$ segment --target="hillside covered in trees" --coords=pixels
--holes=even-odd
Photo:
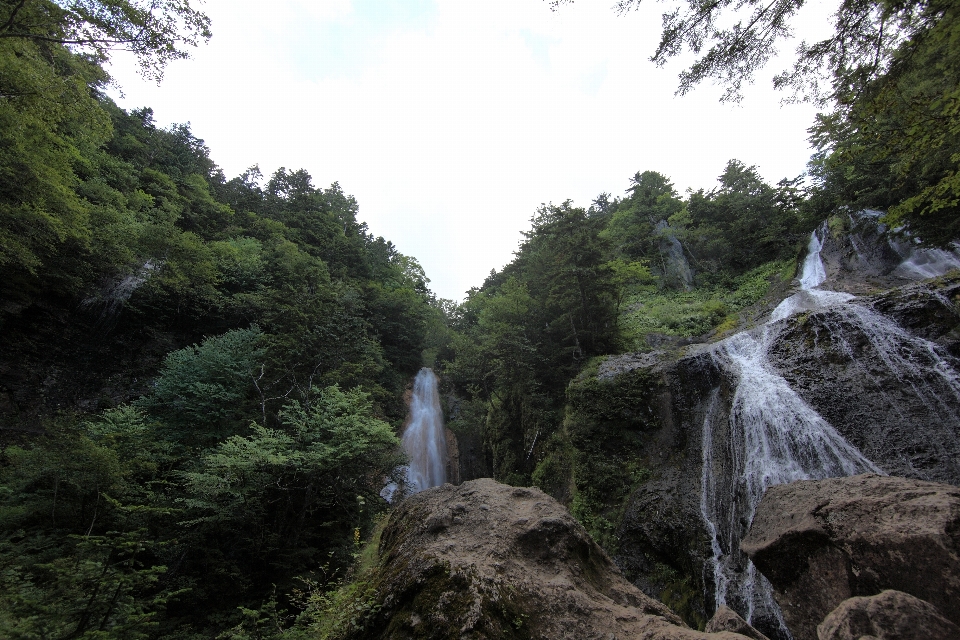
[[[100,65],[112,42],[132,37],[147,70],[158,74],[178,43],[167,18],[184,20],[203,36],[203,17],[169,2],[151,15],[137,3],[61,3],[4,2],[0,11],[0,374],[0,635],[6,638],[211,637],[240,621],[239,605],[258,607],[273,595],[322,588],[343,573],[382,506],[377,482],[398,463],[396,428],[403,417],[402,392],[408,378],[418,370],[427,328],[440,316],[421,267],[358,220],[358,203],[336,184],[318,189],[306,171],[281,169],[265,178],[255,166],[237,178],[226,178],[189,126],[156,127],[150,108],[122,111],[104,93],[107,77]]]
[[[188,125],[157,127],[150,109],[122,110],[107,96],[104,64],[113,46],[137,52],[146,75],[161,76],[164,65],[210,35],[208,20],[184,2],[5,0],[0,9],[0,636],[14,638],[207,638],[332,637],[367,614],[361,577],[371,561],[364,546],[388,506],[378,492],[402,460],[397,435],[404,418],[403,390],[420,366],[433,366],[444,380],[451,428],[460,444],[463,477],[491,477],[515,485],[538,486],[559,499],[609,552],[617,549],[616,531],[627,496],[651,477],[627,431],[579,429],[571,404],[605,417],[626,415],[638,404],[629,393],[600,399],[593,382],[600,357],[713,341],[749,324],[790,286],[812,230],[828,217],[835,231],[848,224],[846,214],[867,207],[883,210],[887,227],[905,227],[926,244],[947,247],[960,235],[958,219],[960,24],[951,3],[868,3],[881,18],[905,25],[868,70],[843,67],[810,134],[817,149],[808,176],[768,184],[748,162],[730,160],[713,189],[681,193],[654,166],[629,177],[622,195],[600,194],[588,208],[566,201],[538,208],[513,260],[469,293],[462,305],[435,298],[422,267],[360,222],[358,202],[336,185],[316,187],[307,171],[282,169],[264,177],[256,166],[229,179]],[[662,597],[696,626],[698,614],[687,582]],[[659,567],[661,582],[682,583],[671,567]]]

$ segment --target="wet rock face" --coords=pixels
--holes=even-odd
[[[796,640],[817,639],[817,625],[840,604],[851,597],[875,595],[886,589],[898,590],[925,601],[954,624],[960,623],[960,488],[910,479],[869,475],[814,481],[801,481],[769,488],[759,506],[748,536],[740,546],[774,586],[776,598]]]
[[[617,549],[614,560],[629,580],[651,597],[664,600],[676,608],[690,625],[704,625],[712,611],[712,581],[703,570],[711,552],[700,511],[701,433],[705,409],[714,388],[721,384],[721,376],[705,345],[688,346],[685,357],[677,358],[676,352],[666,351],[623,355],[609,358],[599,366],[596,382],[571,388],[570,395],[574,419],[568,425],[585,447],[601,442],[609,434],[633,436],[616,445],[635,452],[651,475],[628,495],[616,533]],[[591,432],[579,433],[585,424],[593,425]]]
[[[655,233],[659,234],[660,238],[658,245],[660,256],[659,264],[653,267],[654,271],[660,276],[662,284],[668,288],[690,291],[693,287],[693,272],[686,258],[682,245],[669,227],[666,220],[662,220],[655,226]]]
[[[957,350],[960,321],[955,304],[960,291],[960,275],[915,284],[856,301],[871,315],[870,321],[894,321],[902,335],[888,342],[873,340],[841,308],[792,316],[776,324],[768,362],[804,400],[866,456],[886,472],[907,477],[960,485],[960,399],[950,385],[949,372],[938,366],[929,348],[959,369],[951,353]],[[690,611],[682,613],[690,624],[707,620],[715,607],[710,544],[701,513],[703,428],[711,398],[715,398],[712,473],[726,478],[738,470],[728,457],[733,443],[728,419],[737,380],[721,371],[711,353],[714,345],[691,345],[682,350],[627,354],[609,358],[598,367],[596,389],[580,383],[572,397],[575,407],[616,433],[637,432],[636,445],[652,477],[633,490],[627,501],[616,533],[618,544],[615,560],[627,577],[647,594],[662,599],[683,581],[694,594],[688,601]],[[733,565],[744,571],[747,563],[729,534],[721,535],[718,542]],[[764,619],[756,611],[752,623],[772,638],[777,635],[777,621]],[[738,523],[745,533],[750,522],[727,514],[723,520]],[[731,509],[743,501],[733,496],[721,502]],[[743,604],[728,600],[730,605],[745,613]],[[900,371],[892,370],[888,363],[899,360]],[[586,435],[595,443],[597,433]]]
[[[845,291],[857,294],[871,293],[877,289],[897,287],[909,282],[937,276],[960,267],[960,251],[956,245],[945,249],[924,248],[909,234],[891,232],[880,220],[883,212],[867,210],[853,213],[838,214],[827,220],[827,232],[821,253],[828,278],[827,289]]]
[[[893,319],[901,326],[915,335],[933,342],[955,357],[960,357],[960,274],[955,273],[932,281],[912,284],[869,297],[866,301],[873,309]]]
[[[0,433],[41,428],[47,419],[61,412],[92,412],[126,402],[148,392],[150,379],[155,375],[164,357],[168,352],[199,340],[202,336],[197,326],[197,333],[148,326],[132,313],[126,311],[105,320],[96,307],[77,309],[77,301],[49,296],[37,300],[24,309],[7,304],[0,311]]]
[[[449,484],[420,492],[400,504],[383,533],[380,546],[380,568],[374,581],[371,612],[355,638],[630,638],[707,640],[711,638],[743,639],[734,633],[708,634],[687,629],[676,615],[629,584],[612,562],[560,504],[537,489],[510,487],[485,478],[455,487]]]
[[[875,464],[891,474],[960,485],[960,403],[955,376],[943,362],[960,371],[960,361],[950,353],[958,351],[956,338],[960,333],[960,319],[953,301],[960,292],[960,276],[909,286],[861,301],[868,323],[850,316],[849,310],[829,309],[787,319],[770,350],[770,361],[800,396]],[[883,320],[895,322],[895,330],[877,324]]]
[[[960,627],[948,620],[929,603],[902,592],[893,590],[886,590],[875,596],[856,597],[843,601],[817,628],[819,640],[858,640],[864,637],[874,638],[878,640],[955,640],[960,637]]]

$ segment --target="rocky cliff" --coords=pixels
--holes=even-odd
[[[740,335],[720,341],[607,358],[582,374],[569,388],[566,430],[576,451],[568,479],[588,486],[606,460],[619,460],[624,473],[604,491],[598,507],[613,529],[606,542],[626,576],[647,593],[673,605],[691,623],[702,624],[719,604],[729,604],[771,637],[790,636],[769,595],[762,598],[762,579],[738,548],[765,485],[798,478],[849,475],[871,470],[911,478],[960,485],[960,313],[960,274],[919,281],[914,279],[951,266],[957,259],[955,252],[923,253],[883,233],[867,215],[824,226],[820,232],[823,278],[818,290],[795,289],[789,312],[779,313],[777,297],[760,306]],[[744,435],[743,424],[768,411],[783,423],[779,441],[765,433]],[[753,487],[745,469],[757,451],[766,451],[750,473],[761,480]],[[796,416],[783,416],[785,405],[797,405]],[[759,387],[743,388],[748,377]],[[796,439],[807,430],[810,443]],[[637,467],[645,473],[629,475]]]

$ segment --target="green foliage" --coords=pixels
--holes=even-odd
[[[660,590],[660,600],[684,619],[693,628],[703,630],[707,621],[703,616],[697,605],[702,596],[697,588],[691,585],[691,576],[682,574],[664,563],[656,563],[653,571],[648,577]]]
[[[109,119],[90,95],[90,86],[98,86],[107,78],[100,68],[60,47],[53,47],[32,42],[0,38],[0,124],[0,214],[4,222],[0,230],[0,267],[17,277],[37,274],[43,267],[56,271],[53,258],[62,247],[87,247],[91,239],[90,212],[82,198],[75,191],[78,181],[74,168],[82,147],[101,144],[109,135]]]
[[[377,481],[402,462],[397,455],[399,441],[388,424],[374,417],[368,397],[360,390],[343,391],[333,386],[311,393],[309,403],[289,403],[281,413],[281,429],[269,429],[254,423],[251,436],[231,436],[202,458],[198,470],[181,472],[187,497],[181,500],[189,519],[183,522],[207,545],[218,547],[226,542],[237,565],[236,571],[254,583],[283,567],[285,576],[310,571],[332,556],[341,564],[351,559],[355,532],[369,529],[382,504]]]
[[[157,592],[158,579],[166,570],[165,566],[144,564],[143,556],[150,558],[153,544],[142,531],[112,532],[102,536],[74,536],[48,561],[37,561],[38,549],[22,544],[6,544],[0,547],[7,559],[33,551],[36,555],[26,558],[28,564],[7,565],[0,568],[0,630],[5,638],[28,640],[33,638],[64,637],[89,639],[118,638],[144,639],[152,637],[157,624],[156,617],[172,594]]]
[[[703,2],[689,0],[673,2],[674,8],[664,13],[661,40],[651,59],[660,66],[688,50],[697,56],[693,63],[680,74],[679,94],[685,94],[705,79],[713,79],[726,88],[722,100],[739,101],[742,97],[742,85],[752,83],[755,74],[779,52],[779,44],[793,35],[792,22],[805,4],[804,0],[776,0],[769,2],[754,0]],[[775,88],[793,88],[796,98],[821,102],[829,98],[836,99],[865,81],[870,81],[885,73],[898,46],[935,26],[953,6],[948,0],[840,0],[831,16],[833,31],[825,39],[811,43],[803,42],[797,47],[792,67],[773,78]],[[619,0],[615,6],[620,14],[639,7],[640,0]],[[550,0],[553,9],[575,0]]]
[[[727,286],[702,287],[690,292],[670,291],[642,291],[626,298],[621,323],[625,343],[635,350],[646,350],[651,346],[646,343],[646,336],[650,334],[684,337],[702,336],[713,331],[721,334],[737,325],[737,312],[758,302],[765,296],[773,284],[793,277],[794,260],[787,259],[764,264],[733,278]]]
[[[189,447],[207,447],[240,430],[255,403],[255,384],[265,356],[262,331],[255,326],[249,329],[230,331],[220,336],[208,338],[200,344],[172,352],[166,357],[152,394],[142,399],[139,405],[163,422],[167,440]]]
[[[645,277],[642,265],[608,260],[608,244],[601,236],[604,220],[566,202],[561,205],[543,205],[538,211],[515,260],[499,273],[493,273],[481,290],[472,290],[464,304],[452,314],[453,333],[443,366],[456,387],[469,396],[467,400],[487,403],[486,417],[472,429],[481,430],[492,459],[494,478],[518,484],[528,484],[538,458],[537,452],[556,429],[562,415],[563,387],[589,357],[615,349],[617,341],[617,283]]]
[[[681,211],[683,204],[671,182],[662,174],[652,171],[645,171],[634,175],[631,179],[631,186],[628,190],[629,197],[619,202],[603,234],[612,241],[616,253],[632,261],[642,258],[651,259],[660,254],[660,242],[654,228],[662,220],[667,220]]]
[[[269,584],[287,594],[295,576],[346,568],[356,550],[354,538],[385,505],[378,495],[381,478],[398,463],[396,438],[387,420],[399,423],[404,411],[400,395],[409,376],[419,368],[429,335],[437,352],[449,344],[444,311],[432,304],[423,268],[357,220],[358,204],[337,185],[315,188],[307,171],[280,169],[264,183],[256,168],[227,181],[188,125],[157,128],[150,108],[124,112],[101,93],[108,76],[99,65],[109,47],[133,48],[150,76],[207,34],[207,19],[184,2],[26,0],[0,7],[0,182],[0,325],[18,327],[17,337],[4,343],[6,358],[19,359],[54,387],[37,387],[37,406],[79,402],[91,407],[90,397],[63,397],[69,378],[83,375],[77,389],[96,388],[103,413],[45,421],[5,414],[22,436],[5,440],[0,461],[0,634],[4,637],[213,637],[252,612],[298,610],[285,594],[271,606]],[[63,331],[64,348],[36,343]]]
[[[190,7],[189,1],[180,0],[166,0],[147,2],[140,0],[70,0],[55,2],[48,0],[27,0],[19,2],[7,2],[0,12],[0,38],[23,42],[69,44],[90,52],[101,60],[105,60],[111,50],[122,49],[129,50],[137,54],[143,75],[160,79],[164,67],[169,61],[188,57],[183,45],[196,46],[199,40],[207,40],[212,36],[209,30],[210,20],[204,14]]]
[[[945,245],[956,239],[960,233],[957,211],[960,200],[960,84],[960,13],[951,5],[933,2],[929,8],[940,12],[937,20],[905,42],[892,54],[891,66],[885,74],[857,88],[857,93],[849,92],[831,113],[821,114],[811,132],[811,140],[821,150],[811,164],[812,172],[818,180],[822,209],[850,205],[890,210],[885,219],[893,228],[907,223],[913,233],[929,243]]]
[[[595,541],[611,554],[616,554],[615,524],[602,514],[604,510],[595,493],[585,488],[585,490],[577,493],[570,504],[570,512],[584,527]]]
[[[161,560],[165,543],[150,531],[169,511],[161,504],[151,504],[150,497],[135,483],[151,453],[129,447],[146,429],[137,411],[127,408],[111,412],[96,428],[77,424],[65,418],[49,426],[47,436],[23,447],[6,448],[0,474],[0,633],[11,638],[62,637],[99,638],[116,637],[147,638],[156,626],[156,618],[175,591],[158,583],[166,569]]]
[[[690,194],[685,220],[677,215],[671,222],[677,224],[676,235],[685,245],[693,259],[693,265],[701,274],[701,282],[710,279],[715,281],[741,274],[766,262],[786,257],[785,252],[792,252],[793,247],[814,225],[805,220],[796,189],[796,181],[783,180],[775,187],[768,186],[759,176],[755,167],[749,167],[736,160],[730,160],[719,179],[720,187],[709,192],[699,191]]]

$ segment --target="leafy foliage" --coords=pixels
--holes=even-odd
[[[444,318],[417,260],[401,254],[357,219],[358,203],[335,183],[327,188],[315,187],[307,171],[281,169],[265,179],[255,167],[228,181],[188,125],[157,127],[148,108],[125,112],[102,94],[107,75],[100,66],[110,50],[123,46],[139,54],[144,73],[157,78],[166,63],[209,35],[207,19],[185,1],[139,2],[125,0],[0,2],[0,347],[3,362],[18,362],[13,375],[38,376],[50,385],[27,383],[17,388],[34,393],[0,406],[5,426],[0,443],[0,636],[18,638],[211,638],[277,599],[273,585],[288,594],[298,575],[311,581],[322,568],[333,575],[351,565],[360,538],[386,505],[378,494],[383,477],[400,462],[395,434],[404,410],[401,398],[405,382],[421,365],[428,324],[439,330]],[[306,606],[281,595],[277,608]]]
[[[733,159],[728,163],[715,190],[692,192],[683,200],[665,175],[652,171],[636,172],[623,199],[597,198],[603,203],[585,212],[566,203],[541,207],[514,261],[495,273],[458,308],[453,310],[449,346],[438,353],[438,363],[462,400],[450,425],[468,439],[480,432],[493,476],[510,483],[538,485],[569,504],[574,514],[612,551],[625,490],[642,480],[644,470],[637,466],[636,442],[623,430],[632,397],[605,394],[605,406],[590,409],[610,424],[574,434],[578,421],[571,389],[596,375],[594,358],[621,349],[646,350],[659,341],[723,331],[738,323],[736,312],[759,301],[773,283],[793,276],[794,257],[813,225],[795,181],[785,180],[775,187],[765,184],[755,169]],[[667,261],[689,260],[695,275],[692,291],[673,280]],[[638,478],[625,484],[624,473]]]
[[[704,80],[713,79],[726,88],[722,100],[739,101],[742,97],[742,87],[779,52],[778,45],[793,36],[792,23],[805,4],[805,0],[722,0],[711,2],[688,0],[674,2],[671,10],[664,13],[661,39],[651,59],[659,66],[688,50],[698,57],[681,75],[678,93],[682,95]],[[833,34],[817,43],[802,42],[796,49],[793,67],[777,75],[773,85],[778,88],[792,88],[800,98],[821,101],[837,98],[852,85],[876,79],[888,71],[894,54],[902,45],[936,25],[951,8],[951,3],[944,0],[839,0],[833,13]],[[621,14],[637,8],[641,0],[619,0],[614,8]],[[575,0],[553,0],[549,3],[554,10]]]
[[[815,126],[811,128],[812,140],[820,149],[811,166],[818,180],[824,209],[846,204],[890,211],[886,219],[894,227],[906,225],[923,240],[940,245],[948,244],[960,235],[960,218],[956,215],[960,196],[960,85],[960,21],[956,7],[946,8],[938,22],[899,47],[894,54],[889,73],[864,85],[858,93],[850,92],[833,112],[820,115]]]
[[[160,79],[164,67],[169,61],[188,57],[183,46],[196,46],[200,40],[207,40],[211,37],[209,17],[190,6],[189,0],[66,0],[57,2],[49,0],[6,0],[0,10],[0,39],[5,39],[75,46],[94,54],[101,61],[107,58],[109,51],[120,48],[132,51],[138,56],[143,74]]]

